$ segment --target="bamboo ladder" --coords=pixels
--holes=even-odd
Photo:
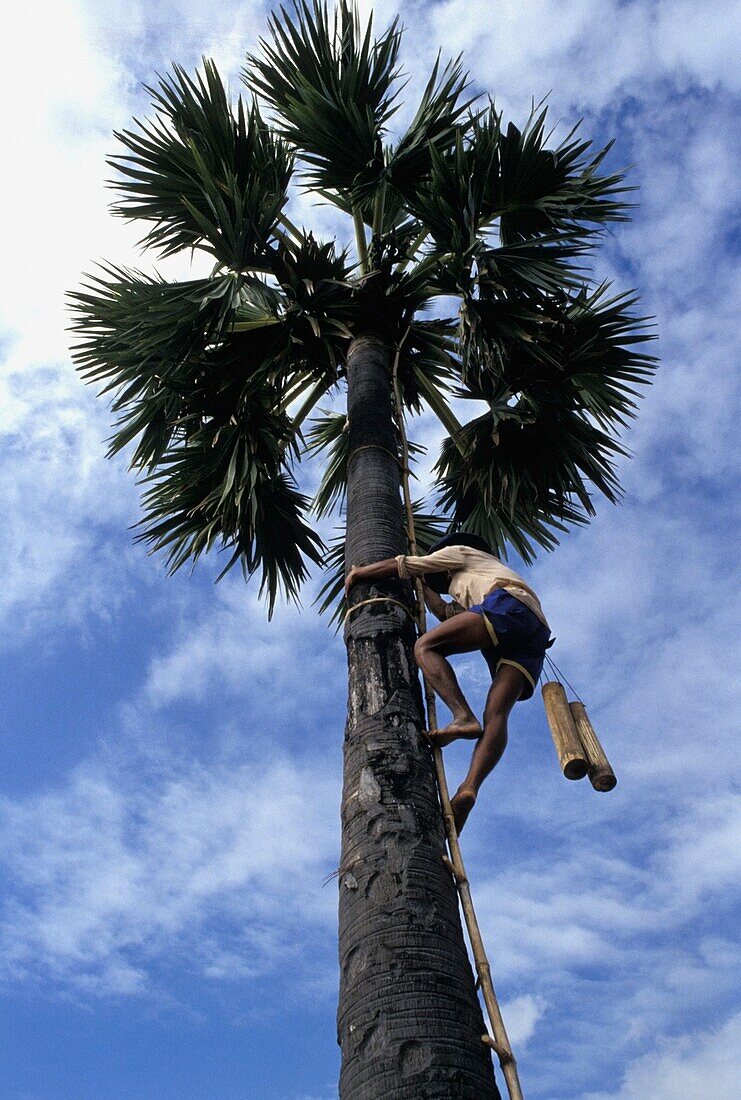
[[[481,990],[493,1034],[482,1034],[482,1041],[497,1054],[511,1100],[524,1100],[519,1080],[516,1061],[511,1048],[491,977],[491,971],[475,911],[471,891],[462,856],[452,811],[441,749],[434,745],[432,749],[450,856],[446,863],[454,878],[463,911],[477,974],[477,985]],[[417,546],[409,482],[409,452],[398,377],[398,369],[402,340],[397,351],[393,368],[393,388],[402,454],[401,471],[407,535],[410,553],[416,556]],[[428,729],[438,729],[435,694],[430,684],[424,679]],[[425,605],[421,578],[415,578],[415,585],[419,615],[417,623],[421,634],[427,631]]]

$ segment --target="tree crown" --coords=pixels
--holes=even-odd
[[[105,265],[74,295],[77,364],[84,378],[111,394],[117,418],[109,453],[130,447],[130,461],[145,483],[139,538],[166,555],[171,571],[216,546],[228,551],[224,572],[239,561],[247,576],[259,569],[271,612],[279,589],[296,598],[311,562],[322,563],[325,551],[309,513],[325,516],[342,507],[347,461],[345,419],[340,413],[320,413],[303,435],[307,418],[342,382],[348,343],[361,332],[376,331],[386,340],[396,366],[404,410],[433,409],[446,431],[436,468],[435,508],[417,503],[422,547],[446,529],[481,534],[502,557],[510,544],[525,560],[594,513],[593,493],[619,499],[616,459],[627,453],[618,435],[635,414],[638,387],[649,382],[656,362],[642,347],[653,335],[634,310],[636,296],[593,285],[586,265],[609,223],[627,220],[630,207],[624,174],[604,168],[610,145],[595,151],[576,127],[556,144],[546,129],[547,108],[535,107],[523,128],[504,123],[493,102],[471,97],[461,59],[434,63],[415,115],[393,143],[388,124],[400,106],[399,21],[374,38],[371,19],[364,28],[350,1],[299,0],[270,19],[268,35],[242,72],[249,98],[232,103],[212,61],[191,77],[179,66],[149,89],[155,116],[115,135],[124,151],[113,157],[117,215],[143,224],[142,246],[162,257],[197,248],[214,259],[210,277],[176,282]],[[292,223],[285,213],[295,181],[353,220],[355,254]],[[300,457],[324,453],[325,473],[313,502],[298,489],[294,471]],[[323,608],[339,593],[343,551],[338,544],[327,556]],[[478,413],[461,423],[451,399],[474,402]],[[458,309],[440,317],[438,305],[453,300]]]

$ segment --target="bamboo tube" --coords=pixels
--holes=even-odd
[[[612,790],[617,785],[617,780],[607,757],[587,714],[586,709],[581,702],[570,702],[569,706],[579,738],[586,754],[589,765],[588,775],[591,783],[595,790],[605,792]]]
[[[575,726],[563,686],[557,681],[545,682],[542,688],[542,694],[548,722],[563,774],[567,779],[576,780],[583,778],[587,774],[589,765]]]
[[[492,981],[490,968],[475,911],[455,826],[441,750],[434,745],[432,750],[446,833],[451,859],[444,857],[453,874],[465,920],[477,974],[477,983],[482,993],[493,1036],[483,1035],[481,1040],[497,1053],[510,1100],[524,1100],[517,1069]],[[417,549],[409,483],[409,454],[398,382],[398,353],[393,372],[394,392],[403,458],[402,484],[407,523],[407,532],[411,553],[416,555]],[[429,730],[437,728],[436,701],[433,688],[423,676]],[[426,632],[426,613],[421,579],[416,577],[415,584],[418,606],[420,632]]]

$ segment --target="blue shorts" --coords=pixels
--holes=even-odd
[[[481,604],[471,606],[468,611],[481,614],[492,640],[493,650],[486,653],[487,659],[495,674],[502,664],[512,665],[522,673],[527,682],[520,698],[524,700],[532,696],[544,661],[545,651],[550,645],[550,631],[524,603],[503,589],[496,589],[485,597]]]

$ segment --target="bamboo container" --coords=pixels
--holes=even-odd
[[[577,733],[586,754],[589,766],[588,775],[591,783],[595,790],[602,792],[610,791],[616,786],[617,780],[607,757],[587,714],[586,709],[581,702],[570,702],[569,707]]]
[[[545,682],[542,688],[542,694],[548,722],[563,774],[567,779],[576,780],[583,778],[588,773],[589,763],[578,735],[563,685],[557,681]]]

